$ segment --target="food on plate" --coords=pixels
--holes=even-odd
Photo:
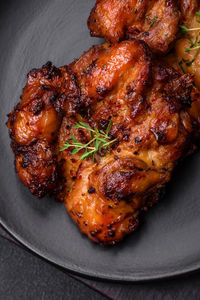
[[[7,124],[11,139],[11,144],[15,157],[15,166],[20,179],[30,190],[32,194],[40,198],[46,195],[54,195],[57,200],[65,203],[67,211],[82,232],[95,242],[104,245],[113,245],[138,228],[140,213],[158,201],[178,162],[196,150],[200,140],[200,102],[198,66],[200,49],[199,32],[196,27],[200,21],[200,15],[196,1],[148,1],[134,1],[102,0],[97,1],[88,22],[92,35],[106,37],[107,41],[101,45],[94,46],[69,65],[57,68],[49,62],[40,69],[34,69],[29,72],[27,82],[22,94],[21,100],[9,115]],[[178,21],[183,34],[176,43],[175,48],[169,55],[158,59],[151,51],[162,54],[166,53],[177,35]],[[119,41],[127,37],[129,40]]]
[[[68,211],[83,233],[87,234],[91,239],[105,245],[114,243],[121,240],[125,235],[135,230],[138,224],[138,216],[141,211],[156,202],[164,186],[169,180],[173,169],[179,159],[193,150],[194,146],[192,135],[198,127],[193,117],[189,114],[192,80],[189,75],[181,75],[172,68],[163,66],[155,62],[147,46],[142,41],[132,40],[113,45],[106,43],[100,46],[94,46],[77,60],[67,67],[56,68],[49,64],[40,69],[31,71],[28,76],[28,81],[23,93],[21,101],[9,116],[8,126],[10,130],[12,145],[15,155],[17,171],[21,179],[30,189],[32,193],[38,196],[42,196],[46,193],[55,193],[58,200],[65,202]],[[90,142],[90,149],[84,147]],[[107,143],[109,147],[103,147]]]
[[[50,63],[48,63],[40,69],[34,69],[30,71],[27,77],[27,82],[22,94],[21,100],[18,104],[8,116],[7,126],[8,126],[11,139],[11,144],[15,157],[15,168],[21,180],[30,190],[32,194],[38,197],[42,197],[47,194],[52,194],[57,186],[58,181],[60,182],[56,156],[56,144],[58,131],[60,126],[64,109],[69,110],[68,103],[65,103],[63,99],[66,97],[71,98],[75,97],[78,92],[72,74],[69,72],[67,67],[57,68]]]
[[[143,40],[147,43],[153,52],[158,53],[166,53],[174,40],[178,31],[178,25],[180,18],[180,14],[178,1],[174,0],[151,0],[153,1],[145,0],[142,1],[138,0],[129,0],[125,1],[117,0],[97,0],[88,20],[88,25],[91,35],[97,37],[105,37],[106,40],[113,43],[118,42],[124,39],[128,39],[135,38]]]
[[[176,60],[184,72],[190,73],[194,75],[194,80],[196,85],[200,90],[200,77],[199,73],[200,67],[200,17],[199,6],[198,1],[186,1],[188,5],[183,7],[183,19],[181,27],[183,34],[182,38],[177,41],[175,45],[175,50]]]
[[[76,77],[81,94],[81,101],[77,105],[77,116],[71,120],[66,116],[61,128],[59,137],[60,149],[64,147],[65,141],[68,141],[67,149],[61,152],[61,157],[65,159],[66,177],[66,182],[71,183],[67,188],[70,192],[65,196],[65,203],[68,211],[83,233],[87,234],[92,240],[104,244],[113,244],[137,228],[139,213],[158,200],[164,186],[170,179],[172,171],[179,160],[195,149],[194,141],[192,137],[199,127],[196,123],[196,119],[189,114],[191,104],[190,99],[192,88],[192,80],[190,75],[181,75],[172,68],[157,64],[152,58],[150,52],[143,42],[134,41],[125,41],[111,46],[107,44],[93,47],[70,66]],[[85,153],[83,149],[71,156],[69,152],[77,148],[68,146],[74,144],[72,137],[79,143],[87,144],[91,140],[90,129],[96,129],[106,131],[109,122],[112,122],[109,133],[113,140],[118,140],[111,145],[111,151],[97,152],[95,156],[95,162],[91,157],[87,160],[80,161],[80,156]],[[84,128],[76,125],[80,121],[90,125]]]

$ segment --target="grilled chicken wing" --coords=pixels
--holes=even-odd
[[[138,216],[140,212],[157,201],[163,188],[170,179],[172,172],[179,159],[194,150],[193,132],[199,131],[199,127],[193,115],[189,113],[191,102],[192,80],[188,74],[182,76],[171,67],[164,67],[154,62],[147,46],[141,41],[134,40],[112,45],[106,43],[101,46],[94,46],[79,59],[70,65],[71,70],[75,74],[81,97],[75,104],[76,113],[72,116],[65,115],[59,134],[59,148],[63,147],[64,141],[70,141],[72,134],[78,141],[87,143],[90,139],[89,133],[85,130],[74,128],[75,122],[80,121],[87,122],[91,127],[105,130],[111,119],[112,125],[110,135],[118,141],[113,144],[111,152],[97,153],[95,157],[95,164],[91,159],[80,161],[81,152],[71,156],[71,149],[65,150],[59,154],[66,180],[66,185],[60,196],[65,202],[68,212],[83,233],[87,235],[94,241],[106,245],[113,244],[119,241],[126,235],[134,231],[138,225]]]
[[[127,38],[137,38],[145,41],[154,53],[165,53],[168,51],[170,44],[174,41],[178,29],[178,25],[180,17],[180,13],[177,5],[177,1],[171,0],[170,1],[166,0],[151,1],[147,0],[139,1],[141,0],[129,0],[125,1],[117,0],[97,0],[88,20],[88,26],[92,36],[100,37],[104,37],[110,42],[114,43]]]
[[[52,193],[57,185],[58,177],[58,171],[56,155],[56,143],[58,130],[60,126],[62,114],[64,110],[70,110],[69,104],[64,100],[75,97],[77,93],[77,89],[74,80],[67,67],[56,68],[50,63],[48,63],[40,69],[33,69],[28,75],[27,83],[23,91],[20,102],[9,115],[7,125],[9,129],[11,140],[11,145],[15,155],[15,164],[16,170],[22,182],[29,187],[31,193],[40,198],[46,194]]]

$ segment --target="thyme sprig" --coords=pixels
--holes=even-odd
[[[192,59],[190,60],[186,59],[188,60],[183,59],[183,61],[187,66],[191,66],[192,64],[195,60],[200,50],[200,41],[199,36],[198,34],[194,42],[190,40],[188,40],[190,47],[185,49],[186,54],[188,52],[190,52],[196,50],[194,55]],[[181,28],[184,34],[189,33],[187,32],[193,31],[200,30],[200,27],[194,28],[189,28],[185,26],[181,25],[179,27]],[[196,12],[196,15],[200,17],[200,12]],[[199,19],[195,20],[199,23],[200,23],[200,21]]]
[[[155,16],[152,20],[150,17],[146,17],[147,20],[151,22],[150,27],[151,29],[157,21],[158,17],[159,16]]]
[[[150,28],[152,28],[156,22],[158,18],[159,17],[155,16],[152,21],[151,26],[150,24]]]
[[[189,31],[193,31],[200,30],[200,28],[196,27],[198,28],[189,28],[185,26],[181,25],[178,26],[182,29],[182,30],[184,34],[188,33]],[[200,17],[200,12],[196,12],[196,15]],[[195,20],[199,23],[200,23],[200,20],[199,19]]]
[[[67,141],[65,142],[63,148],[59,150],[62,151],[69,149],[67,148],[73,148],[72,152],[71,153],[72,155],[77,153],[82,150],[84,150],[84,152],[80,157],[81,161],[82,160],[86,159],[92,156],[93,161],[93,163],[95,158],[95,154],[102,149],[108,149],[110,153],[111,149],[110,147],[117,139],[112,140],[109,134],[112,124],[112,122],[110,121],[105,132],[103,130],[99,130],[96,128],[92,129],[87,123],[83,122],[77,122],[75,126],[72,128],[80,129],[84,129],[89,131],[90,133],[90,138],[91,138],[89,142],[85,144],[78,142],[76,138],[72,135],[70,135],[72,142]]]

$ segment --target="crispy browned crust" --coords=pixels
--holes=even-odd
[[[133,39],[112,45],[108,43],[98,46],[94,46],[68,67],[56,68],[49,64],[40,69],[29,72],[27,84],[23,92],[21,101],[9,116],[8,125],[16,160],[16,169],[23,183],[29,187],[32,193],[40,197],[47,193],[56,193],[57,200],[64,201],[68,212],[83,233],[95,242],[105,245],[112,245],[121,240],[136,229],[139,223],[138,215],[158,200],[163,189],[171,177],[171,173],[179,160],[194,150],[196,141],[199,140],[199,101],[199,96],[192,87],[192,79],[190,75],[182,75],[171,67],[160,64],[154,61],[147,45],[143,42]],[[96,154],[94,164],[91,158],[85,161],[80,160],[81,153],[71,154],[71,149],[59,152],[65,141],[70,140],[72,135],[79,141],[85,143],[91,139],[88,130],[73,128],[77,121],[85,121],[93,128],[105,130],[110,120],[112,121],[110,136],[117,139],[110,151],[102,151]]]
[[[130,39],[135,38],[143,40],[147,43],[153,52],[161,54],[166,53],[174,40],[175,40],[178,29],[178,25],[180,17],[180,13],[177,1],[173,0],[155,0],[151,1],[147,0],[139,1],[141,0],[129,0],[125,1],[117,0],[97,0],[95,5],[90,14],[88,21],[88,25],[91,35],[97,37],[103,37],[108,41],[113,43],[118,42],[124,39]]]
[[[70,150],[63,151],[59,156],[63,163],[63,171],[67,180],[66,189],[60,196],[65,198],[65,204],[70,215],[79,227],[81,231],[94,241],[106,245],[113,244],[122,240],[124,236],[136,230],[138,223],[138,217],[141,211],[146,209],[158,200],[163,189],[170,178],[173,170],[179,160],[194,150],[194,136],[199,126],[191,112],[191,101],[192,79],[188,74],[183,76],[170,67],[157,64],[153,59],[146,44],[137,40],[133,40],[111,45],[107,43],[101,46],[94,46],[79,59],[72,63],[70,67],[75,75],[80,91],[81,97],[75,105],[76,113],[73,117],[65,116],[59,135],[59,147],[61,148],[65,140],[70,140],[70,134],[74,135],[78,141],[87,142],[90,138],[87,131],[74,129],[75,122],[81,120],[89,123],[91,127],[105,130],[110,119],[112,121],[111,136],[119,141],[113,145],[111,153],[99,153],[96,157],[95,164],[90,160],[82,162],[78,159],[81,154],[71,155]],[[195,107],[196,115],[199,115],[199,110]]]
[[[185,25],[189,25],[190,22],[193,17],[194,19],[194,16],[195,12],[199,10],[200,6],[199,0],[178,0],[177,2],[179,6],[181,13],[181,22],[185,24]]]
[[[11,144],[15,157],[15,164],[16,170],[21,180],[30,190],[32,194],[40,198],[48,194],[52,194],[60,181],[56,156],[56,148],[57,134],[61,123],[63,112],[70,109],[69,99],[75,99],[78,94],[78,90],[75,83],[73,74],[69,71],[68,67],[56,68],[49,62],[40,69],[34,69],[30,71],[27,77],[27,82],[22,94],[21,100],[9,115],[7,124],[11,139]]]

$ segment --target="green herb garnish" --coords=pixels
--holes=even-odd
[[[193,31],[200,30],[200,28],[196,27],[198,28],[189,28],[185,26],[181,25],[178,26],[182,29],[182,30],[184,34],[189,33],[187,32]],[[197,21],[199,21],[198,19]]]
[[[147,20],[151,22],[150,27],[151,29],[153,27],[156,22],[158,18],[158,16],[156,16],[152,19],[148,17],[146,17]]]
[[[152,28],[156,22],[158,18],[157,16],[155,17],[154,17],[150,26],[150,28]]]
[[[190,48],[186,48],[185,51],[186,53],[191,51],[196,50],[194,55],[192,59],[193,60],[187,60],[183,59],[183,61],[187,66],[191,66],[191,65],[195,60],[200,50],[200,40],[198,35],[193,43],[191,40],[188,40],[188,42],[190,46]],[[200,30],[200,26],[199,28],[189,28],[185,26],[180,25],[179,27],[181,28],[184,34],[189,33],[187,32],[193,31]],[[196,12],[196,15],[199,16],[200,16],[200,12]],[[198,19],[197,18],[197,22],[200,23],[200,20]]]
[[[69,148],[73,148],[72,152],[71,153],[72,155],[77,153],[82,150],[84,150],[84,153],[79,158],[83,160],[88,158],[92,156],[94,162],[95,157],[95,153],[96,153],[102,149],[108,149],[110,153],[111,149],[110,146],[118,139],[111,140],[111,138],[109,135],[110,130],[112,125],[112,122],[110,121],[105,132],[103,130],[99,130],[96,128],[92,129],[87,123],[83,122],[77,122],[75,126],[72,128],[83,129],[87,130],[90,132],[90,136],[91,138],[89,142],[85,144],[78,142],[76,138],[72,135],[70,135],[72,142],[67,141],[64,143],[64,147],[59,151],[63,151]]]

